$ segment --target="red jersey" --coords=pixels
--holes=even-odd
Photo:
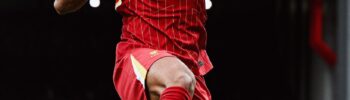
[[[207,34],[204,26],[207,19],[206,11],[205,6],[205,0],[122,0],[121,5],[117,8],[117,12],[123,15],[123,24],[121,37],[121,41],[117,45],[116,53],[117,61],[121,60],[125,55],[130,53],[132,49],[139,48],[148,48],[160,50],[166,50],[171,54],[176,56],[184,62],[195,74],[199,75],[203,75],[212,69],[212,65],[206,52],[206,48]]]

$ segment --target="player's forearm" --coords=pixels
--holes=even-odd
[[[61,15],[64,15],[65,14],[74,12],[80,9],[87,1],[88,0],[55,0],[54,5],[54,7],[57,13]]]

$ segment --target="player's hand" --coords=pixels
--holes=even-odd
[[[55,0],[54,5],[54,7],[57,13],[61,15],[64,15],[65,14],[74,12],[78,10],[82,7],[83,7],[86,2],[88,1],[86,0]]]

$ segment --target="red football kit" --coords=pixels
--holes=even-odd
[[[210,100],[211,96],[209,91],[206,86],[203,76],[212,69],[212,65],[206,52],[206,46],[207,34],[204,26],[207,18],[204,0],[125,0],[119,1],[117,0],[117,10],[123,17],[123,23],[121,39],[116,48],[116,63],[113,78],[115,87],[121,99],[126,100],[147,100],[145,82],[146,74],[152,63],[163,57],[170,56],[175,56],[185,63],[192,71],[195,75],[196,79],[196,83],[195,92],[193,98],[195,100]]]

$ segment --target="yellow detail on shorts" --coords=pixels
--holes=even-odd
[[[117,0],[116,4],[115,5],[115,10],[122,4],[122,0]]]
[[[137,80],[139,80],[143,85],[144,86],[145,86],[144,82],[145,84],[145,80],[147,72],[147,71],[143,65],[132,55],[130,55],[131,60],[134,71],[136,75]]]

